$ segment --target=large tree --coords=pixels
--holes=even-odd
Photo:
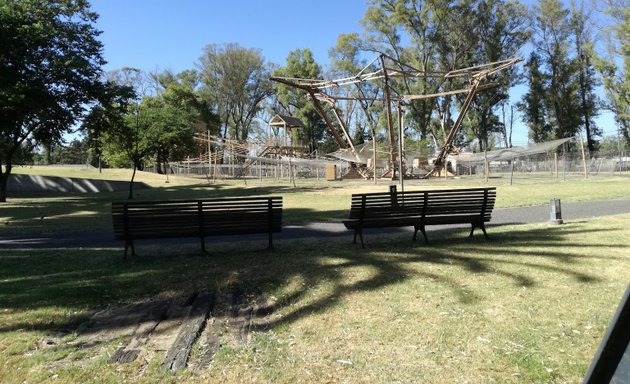
[[[527,10],[520,2],[509,0],[481,0],[477,3],[474,21],[474,31],[479,41],[475,44],[476,48],[472,57],[473,63],[477,65],[499,61],[510,57],[514,57],[529,38],[529,33],[526,28],[527,24]],[[471,106],[470,115],[476,115],[479,124],[470,127],[471,136],[476,138],[480,144],[480,150],[488,147],[488,135],[503,133],[505,128],[498,118],[497,111],[498,107],[509,100],[509,89],[520,79],[516,75],[516,69],[513,67],[494,74],[490,80],[500,86],[480,92],[476,95]]]
[[[534,31],[534,47],[540,58],[540,63],[546,74],[547,82],[544,97],[553,138],[562,138],[572,136],[580,131],[582,123],[580,108],[578,75],[580,67],[572,53],[573,32],[571,26],[570,10],[566,9],[560,0],[541,0],[538,6],[534,7],[533,15]]]
[[[578,7],[572,0],[572,27],[575,39],[575,51],[576,61],[579,73],[578,78],[578,88],[580,112],[586,136],[588,148],[591,152],[596,150],[597,137],[601,136],[602,132],[595,122],[595,117],[598,115],[600,102],[596,94],[596,88],[601,84],[596,77],[594,62],[594,44],[591,31],[588,22],[590,18],[585,12],[583,3]]]
[[[88,1],[81,0],[4,0],[0,6],[0,202],[6,201],[6,189],[8,178],[11,173],[14,158],[27,142],[48,144],[62,141],[63,134],[73,131],[75,122],[85,113],[85,107],[102,93],[101,68],[105,62],[102,56],[102,43],[97,39],[100,32],[94,26],[98,16],[90,10]]]
[[[303,143],[309,146],[312,151],[318,148],[318,143],[324,138],[324,134],[326,130],[326,125],[323,119],[312,104],[308,101],[304,92],[295,88],[280,83],[277,87],[279,108],[283,112],[293,115],[300,119],[305,125],[304,129],[298,132],[299,140]],[[322,77],[322,70],[320,65],[316,62],[310,49],[306,48],[304,49],[297,49],[288,53],[286,66],[275,71],[274,75],[281,77],[317,79]]]
[[[206,135],[208,131],[216,135],[219,131],[219,124],[218,117],[207,100],[203,98],[199,91],[200,85],[200,77],[198,72],[194,70],[186,70],[177,74],[167,71],[153,75],[159,84],[158,94],[150,98],[145,98],[153,113],[152,131],[154,131],[155,157],[159,174],[167,171],[164,165],[169,161],[179,161],[195,152],[194,133]],[[202,147],[205,151],[205,143]]]
[[[604,9],[612,21],[612,28],[606,29],[602,28],[607,34],[602,38],[606,43],[599,46],[605,48],[595,59],[595,67],[601,75],[606,97],[605,107],[612,112],[620,134],[624,139],[626,145],[630,146],[630,0],[602,0]]]
[[[530,54],[529,59],[525,65],[526,69],[526,76],[529,87],[528,91],[523,95],[522,100],[516,105],[522,114],[529,131],[529,137],[535,144],[549,140],[552,133],[550,127],[547,122],[547,117],[544,100],[545,84],[544,74],[540,70],[540,60],[535,51]]]
[[[232,43],[223,45],[210,44],[204,48],[204,53],[200,59],[200,71],[206,97],[210,104],[215,106],[224,128],[222,136],[240,140],[247,140],[251,124],[263,108],[264,101],[274,92],[270,81],[270,64],[266,63],[259,49],[244,48],[237,44]]]

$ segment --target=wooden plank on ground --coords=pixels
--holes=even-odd
[[[151,334],[165,316],[168,306],[168,302],[158,302],[154,305],[149,307],[139,320],[131,336],[112,354],[108,360],[108,364],[119,363],[131,363],[138,357],[143,347],[147,342]],[[131,318],[139,314],[133,313],[128,316]]]
[[[174,371],[186,367],[187,362],[193,345],[205,325],[210,312],[214,304],[215,298],[214,293],[202,291],[197,296],[194,301],[190,312],[188,316],[185,320],[175,341],[167,353],[163,363],[162,368]]]

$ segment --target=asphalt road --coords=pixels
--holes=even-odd
[[[46,236],[22,237],[0,236],[0,249],[69,248],[100,248],[123,247],[123,242],[114,240],[112,232],[102,231],[67,231]],[[581,202],[573,203],[561,203],[562,219],[566,222],[591,217],[615,215],[625,213],[630,213],[630,198],[614,200]],[[492,220],[487,226],[513,225],[548,222],[550,218],[550,210],[549,205],[512,208],[498,208],[493,211]],[[274,240],[316,237],[347,236],[350,240],[353,233],[345,228],[342,223],[333,223],[314,222],[296,225],[284,225],[281,233],[274,234]],[[390,232],[411,232],[412,228],[374,229],[365,230],[363,234]],[[183,242],[197,243],[199,240],[194,239],[158,240],[145,240],[138,242],[139,245],[160,242]],[[234,241],[237,237],[206,237],[206,243]],[[246,238],[252,240],[266,240],[266,235],[253,235]],[[427,233],[433,230],[449,228],[447,226],[432,226],[427,228]]]

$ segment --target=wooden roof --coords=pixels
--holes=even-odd
[[[279,126],[287,128],[305,128],[304,124],[298,118],[291,116],[277,114],[270,120],[269,125],[272,126]]]

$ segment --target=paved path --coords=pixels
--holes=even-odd
[[[0,249],[60,248],[69,248],[92,247],[96,248],[123,247],[123,242],[114,240],[111,232],[105,231],[68,231],[47,236],[22,238],[0,236]],[[613,200],[566,203],[562,204],[562,218],[567,221],[591,217],[630,213],[630,198]],[[275,240],[315,237],[346,236],[351,240],[353,234],[340,223],[315,222],[296,225],[284,225],[281,233],[273,235]],[[495,209],[489,226],[537,223],[547,222],[550,218],[549,205],[516,208],[501,208]],[[409,232],[412,228],[394,228],[392,229],[375,229],[365,230],[365,234],[389,232]],[[206,242],[234,241],[235,237],[207,237]],[[166,242],[186,242],[197,243],[197,239],[179,239],[175,240],[160,240]],[[430,226],[427,231],[448,228],[447,226]],[[266,239],[266,235],[248,236],[248,239]],[[142,242],[156,242],[150,240]]]

